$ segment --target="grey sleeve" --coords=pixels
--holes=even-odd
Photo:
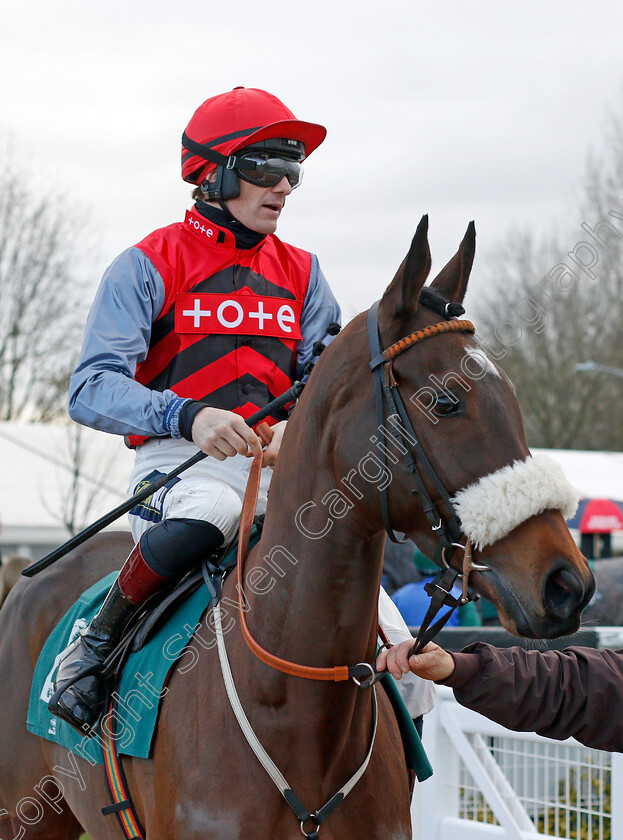
[[[178,437],[179,410],[185,402],[172,391],[154,391],[133,380],[137,365],[146,358],[153,322],[160,312],[166,295],[162,278],[151,261],[136,247],[123,252],[106,271],[89,314],[80,361],[70,381],[69,415],[79,423],[110,433]]]
[[[312,349],[314,342],[325,339],[327,325],[332,322],[341,323],[341,313],[340,308],[319,265],[317,257],[312,253],[311,262],[310,281],[301,314],[301,328],[302,338],[297,349],[297,379],[301,378],[303,374],[303,369],[307,361],[312,358]],[[331,339],[327,338],[324,343],[328,344]]]

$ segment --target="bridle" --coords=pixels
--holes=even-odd
[[[475,333],[475,327],[470,321],[457,319],[444,320],[410,334],[383,350],[378,322],[379,300],[370,308],[367,319],[367,331],[371,357],[369,366],[373,374],[378,435],[380,439],[378,448],[383,468],[387,471],[387,448],[388,437],[399,454],[392,457],[403,461],[416,484],[412,492],[418,497],[437,542],[433,561],[441,570],[434,580],[426,584],[425,589],[431,597],[431,602],[409,656],[421,650],[447,622],[455,609],[475,597],[468,589],[470,571],[487,571],[488,567],[473,563],[470,538],[462,543],[463,534],[460,521],[450,496],[422,446],[407,413],[393,370],[393,361],[409,348],[430,338],[452,332]],[[383,523],[390,540],[394,542],[406,542],[407,538],[398,539],[391,523],[387,486],[380,488]],[[449,513],[447,518],[443,517],[428,491],[424,477],[429,480]],[[463,559],[460,571],[449,565],[455,550],[463,551]],[[450,594],[458,576],[462,578],[462,595],[458,599]],[[434,623],[434,619],[444,606],[449,606],[450,610]],[[385,424],[385,403],[388,407],[387,422],[393,427],[389,430]]]
[[[474,333],[475,329],[472,323],[466,320],[447,320],[422,329],[399,340],[386,349],[382,350],[377,314],[379,304],[378,300],[369,310],[367,321],[368,338],[371,355],[369,366],[374,376],[374,381],[377,427],[382,444],[379,448],[383,465],[387,469],[386,436],[390,434],[416,484],[415,493],[419,496],[426,516],[434,533],[439,537],[438,551],[460,541],[462,534],[459,520],[454,510],[449,495],[426,454],[416,435],[405,408],[393,371],[393,363],[396,358],[412,346],[434,336],[458,331]],[[430,496],[417,465],[416,458],[421,462],[423,470],[452,514],[445,522]],[[381,506],[384,526],[389,537],[393,542],[406,542],[397,538],[391,524],[387,488],[381,490]],[[389,409],[388,420],[395,427],[389,431],[385,426],[384,397]]]
[[[425,587],[431,596],[431,604],[409,656],[424,646],[447,621],[454,609],[473,597],[467,590],[470,571],[487,569],[472,562],[470,541],[461,544],[461,525],[448,493],[418,440],[405,408],[392,367],[395,358],[412,346],[428,338],[450,332],[474,332],[474,325],[466,320],[446,320],[411,334],[382,351],[377,317],[378,301],[368,313],[368,337],[372,359],[369,366],[373,374],[378,428],[382,443],[380,449],[385,470],[387,435],[391,437],[415,482],[413,493],[419,496],[425,513],[438,542],[434,559],[442,571]],[[238,545],[238,594],[242,635],[251,652],[265,664],[288,675],[313,680],[345,681],[352,679],[359,687],[372,689],[373,731],[367,754],[355,773],[321,808],[309,812],[294,792],[254,733],[238,696],[227,655],[218,597],[213,606],[218,651],[228,698],[241,729],[250,747],[299,821],[301,834],[309,840],[318,840],[320,826],[355,786],[367,768],[374,747],[378,718],[375,684],[384,674],[377,672],[374,665],[364,662],[356,664],[323,668],[301,665],[282,659],[261,646],[253,636],[246,620],[243,587],[243,572],[259,487],[262,460],[260,456],[254,459],[243,504]],[[383,522],[391,540],[399,542],[391,525],[387,489],[380,491]],[[417,462],[451,514],[447,520],[442,516],[427,489]],[[457,548],[463,551],[462,570],[458,571],[450,565],[452,554]],[[463,595],[457,599],[450,594],[458,576],[463,577]],[[450,611],[432,625],[432,620],[443,606],[450,606]],[[385,426],[385,401],[389,408],[388,421],[394,428],[390,431]]]

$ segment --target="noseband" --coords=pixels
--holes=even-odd
[[[378,300],[368,311],[367,328],[371,357],[369,366],[373,374],[378,433],[380,437],[379,451],[383,467],[387,473],[387,443],[390,439],[414,480],[413,494],[418,496],[427,519],[437,539],[437,544],[433,560],[441,569],[440,574],[425,587],[432,600],[412,652],[419,650],[444,626],[454,609],[472,598],[468,591],[468,575],[472,570],[485,571],[487,567],[473,564],[470,541],[462,543],[463,534],[460,521],[449,494],[430,461],[415,432],[403,402],[393,370],[393,361],[402,353],[411,347],[429,338],[451,332],[476,332],[471,321],[458,319],[442,321],[404,337],[383,351],[378,323]],[[387,486],[380,490],[383,522],[389,538],[394,542],[406,542],[408,538],[398,539],[391,524]],[[431,483],[449,513],[447,518],[443,517],[427,489],[425,478]],[[450,566],[452,555],[457,548],[464,552],[461,572]],[[450,592],[458,576],[462,577],[463,591],[460,599],[454,599]],[[431,626],[432,621],[443,605],[451,606],[451,610]],[[388,408],[387,419],[385,415],[385,402]],[[385,425],[386,418],[391,430]]]

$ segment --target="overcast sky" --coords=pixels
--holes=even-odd
[[[0,133],[14,137],[18,158],[37,176],[40,189],[59,190],[90,210],[98,241],[93,282],[117,253],[152,230],[182,218],[191,192],[179,176],[180,135],[195,108],[206,98],[239,85],[264,88],[278,95],[299,117],[327,125],[327,140],[308,160],[303,186],[289,198],[278,233],[285,240],[315,252],[348,318],[380,296],[405,253],[419,217],[429,212],[434,267],[440,267],[454,252],[470,218],[476,221],[479,251],[472,281],[472,296],[478,293],[478,266],[505,231],[521,224],[542,230],[571,210],[589,150],[599,148],[607,113],[620,102],[623,79],[623,4],[614,1],[536,0],[510,4],[499,0],[399,0],[395,2],[320,0],[310,3],[136,0],[31,0],[27,4],[3,2],[0,30]]]

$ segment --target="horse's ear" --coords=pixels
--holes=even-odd
[[[406,319],[415,311],[420,292],[430,271],[431,259],[427,235],[428,229],[428,215],[423,215],[414,236],[409,251],[399,268],[394,278],[385,292],[379,306],[379,314],[383,313],[389,322],[397,318]]]
[[[474,260],[476,235],[474,221],[469,224],[465,235],[456,254],[439,273],[430,286],[444,298],[449,301],[462,303],[467,289],[468,281]]]

